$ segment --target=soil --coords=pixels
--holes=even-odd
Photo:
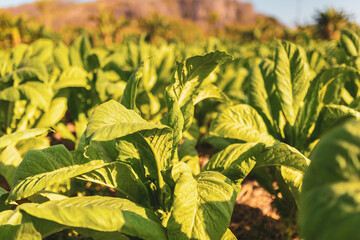
[[[238,239],[245,240],[280,240],[291,239],[295,240],[300,238],[295,237],[289,238],[286,227],[281,220],[273,204],[273,197],[254,180],[245,180],[242,186],[242,188],[238,196],[231,220],[230,227],[229,227]]]

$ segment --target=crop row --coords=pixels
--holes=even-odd
[[[302,45],[284,41],[271,44],[227,44],[214,39],[205,45],[162,44],[155,46],[141,40],[137,43],[129,42],[110,48],[93,48],[87,37],[83,35],[70,46],[43,39],[29,45],[22,44],[0,53],[0,239],[41,239],[68,228],[92,239],[237,239],[228,228],[235,203],[242,181],[250,174],[272,195],[280,216],[292,224],[298,221],[300,236],[309,239],[357,239],[360,233],[357,225],[359,221],[360,131],[360,39],[354,32],[342,31],[340,42],[309,43]],[[200,169],[198,150],[201,145],[211,149],[211,155],[206,164]],[[99,192],[86,187],[86,183],[97,184]],[[65,144],[54,144],[55,140]]]

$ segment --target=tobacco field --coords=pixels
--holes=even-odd
[[[235,203],[244,180],[251,177],[274,198],[273,204],[282,219],[292,231],[287,239],[329,240],[334,239],[358,240],[360,234],[360,37],[352,31],[343,30],[339,41],[315,41],[293,42],[287,41],[231,43],[212,38],[207,43],[187,45],[173,42],[152,44],[142,39],[104,47],[94,47],[86,34],[79,37],[70,46],[56,40],[40,39],[30,44],[20,44],[10,49],[0,50],[0,239],[8,240],[67,239],[121,240],[134,239],[238,239],[229,228]]]

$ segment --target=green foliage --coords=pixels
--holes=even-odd
[[[310,78],[309,67],[306,61],[305,55],[302,49],[288,42],[283,42],[277,45],[274,70],[275,72],[275,83],[276,89],[284,116],[291,126],[295,125],[296,115],[305,96],[310,83]]]
[[[39,150],[32,150],[28,152],[14,174],[14,186],[11,190],[7,199],[9,203],[38,193],[51,185],[76,177],[80,179],[104,185],[118,191],[120,198],[99,197],[73,197],[62,200],[50,200],[41,204],[23,204],[14,211],[23,216],[27,216],[35,226],[30,230],[45,237],[51,232],[65,228],[80,229],[84,235],[92,236],[93,231],[118,232],[120,236],[124,235],[148,239],[174,239],[190,237],[208,239],[214,237],[221,238],[227,231],[236,197],[236,193],[227,177],[217,172],[204,172],[194,177],[189,167],[184,163],[178,163],[177,146],[172,143],[175,135],[182,135],[176,129],[177,124],[168,126],[159,124],[149,123],[133,110],[126,108],[118,102],[112,100],[97,107],[89,120],[80,147],[70,153],[62,144]],[[192,108],[186,110],[186,116],[193,116],[193,99],[198,86],[213,71],[216,66],[224,61],[221,57],[230,58],[224,53],[216,52],[208,55],[191,58],[179,65],[188,67],[181,70],[185,78],[180,81],[175,78],[171,89],[178,90],[178,99],[184,99],[175,102],[185,105],[191,104]],[[124,94],[127,98],[126,103],[129,108],[134,108],[129,103],[135,103],[136,94],[134,78],[130,78]],[[53,229],[46,229],[45,233],[39,225],[43,223],[52,225]],[[210,220],[219,215],[224,216],[215,223]],[[33,232],[29,231],[18,233],[23,237]],[[187,189],[192,195],[184,194],[182,189]],[[184,209],[188,209],[189,216],[183,214]],[[183,91],[179,87],[179,83],[184,84]],[[146,226],[148,231],[140,230]],[[26,224],[18,222],[16,226]],[[188,187],[195,186],[195,191]],[[6,227],[6,220],[1,227]],[[189,197],[195,201],[189,202]],[[189,222],[189,217],[194,220]],[[190,121],[191,117],[185,120]]]
[[[335,129],[328,133],[322,138],[311,156],[312,162],[304,178],[302,197],[299,220],[301,235],[307,239],[357,239],[359,232],[357,225],[360,216],[359,211],[359,183],[360,139],[360,121],[352,121]]]
[[[295,222],[300,203],[300,222],[302,233],[312,239],[335,236],[337,215],[351,218],[347,209],[356,210],[355,187],[345,188],[356,179],[356,137],[358,124],[347,121],[360,118],[359,37],[355,32],[343,31],[338,44],[309,42],[303,45],[283,41],[272,44],[232,44],[213,39],[202,45],[184,45],[180,43],[161,43],[154,45],[141,38],[136,42],[125,40],[124,44],[97,48],[93,44],[94,38],[82,35],[68,46],[63,43],[42,39],[30,45],[22,44],[0,53],[0,239],[40,239],[65,230],[75,235],[100,239],[236,239],[228,228],[236,199],[244,180],[251,174],[273,197],[274,203],[289,229]],[[338,228],[351,239],[354,224],[351,219]],[[332,182],[312,189],[314,183],[321,184],[323,175],[328,180],[340,176]],[[316,163],[317,159],[335,159],[339,167],[324,162]],[[209,155],[209,160],[201,169],[199,161],[202,155]],[[327,209],[333,212],[324,220]],[[315,213],[315,207],[326,209]],[[326,149],[327,143],[331,145],[329,154]],[[335,232],[323,230],[331,227]],[[326,195],[329,202],[322,202]],[[314,219],[308,220],[314,211]]]
[[[249,99],[248,104],[240,104],[226,108],[212,121],[209,131],[211,135],[216,137],[217,143],[225,140],[225,151],[229,151],[233,142],[252,144],[265,144],[269,149],[269,156],[276,156],[276,161],[280,161],[281,168],[269,168],[270,174],[266,177],[277,182],[278,190],[264,183],[270,193],[274,195],[280,212],[283,217],[295,219],[301,190],[303,174],[310,162],[304,156],[309,156],[315,144],[322,135],[334,127],[350,119],[359,117],[359,112],[346,106],[333,104],[326,104],[333,89],[332,82],[343,84],[349,76],[359,79],[359,72],[355,67],[339,66],[323,70],[316,74],[312,73],[306,57],[305,50],[295,44],[283,41],[277,43],[274,61],[266,59],[251,69],[249,80]],[[288,162],[301,164],[297,167],[289,166]],[[262,157],[256,156],[256,162],[261,162]],[[281,192],[282,197],[278,198],[276,191]],[[244,175],[244,171],[240,171],[239,175]],[[285,211],[280,210],[285,207]]]

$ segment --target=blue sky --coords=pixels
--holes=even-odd
[[[324,10],[328,7],[332,6],[337,9],[341,9],[348,13],[353,15],[353,20],[360,24],[360,0],[243,0],[243,2],[249,2],[253,3],[257,12],[261,12],[278,18],[281,22],[289,26],[295,26],[295,23],[299,22],[301,24],[311,23],[313,17],[317,10]],[[7,7],[19,5],[19,4],[32,2],[35,0],[0,0],[0,7]],[[79,0],[82,1],[87,1],[85,0]]]
[[[301,24],[305,24],[312,23],[313,17],[318,9],[322,11],[329,7],[333,7],[338,10],[343,10],[347,13],[352,15],[352,20],[360,24],[360,0],[247,0],[247,2],[251,2],[254,6],[256,11],[264,13],[273,16],[277,17],[281,22],[289,26],[294,26],[298,22]]]

